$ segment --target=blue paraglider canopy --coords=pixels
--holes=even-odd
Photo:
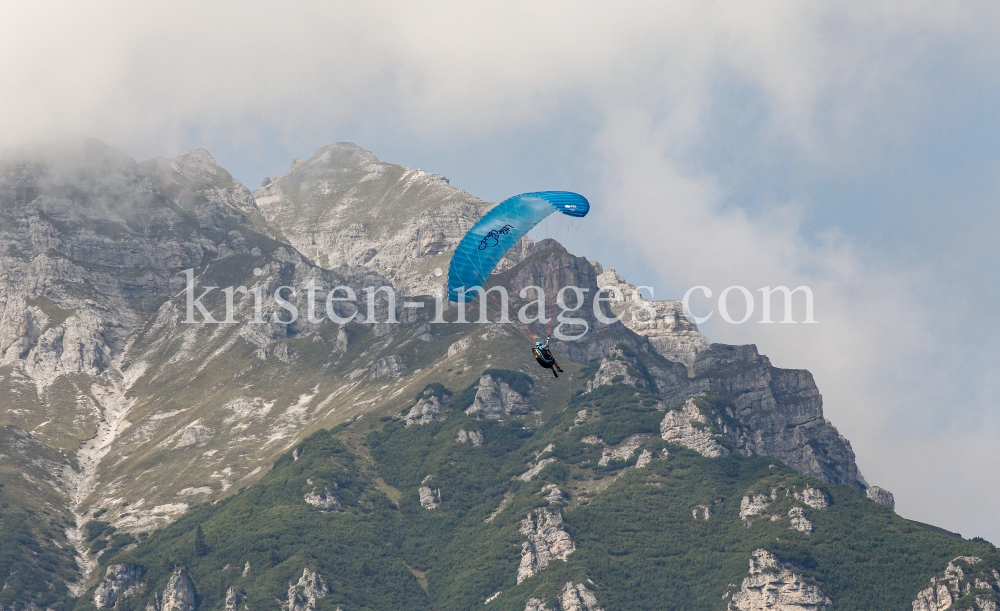
[[[448,280],[448,301],[470,300],[477,292],[468,293],[472,288],[483,286],[504,254],[527,233],[545,218],[557,211],[572,217],[584,217],[589,211],[590,205],[586,198],[576,193],[561,191],[548,191],[521,194],[507,199],[490,210],[464,237],[456,249],[451,261]]]

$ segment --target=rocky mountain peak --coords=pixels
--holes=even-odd
[[[380,271],[393,281],[399,291],[409,294],[430,293],[440,282],[433,270],[447,268],[447,254],[490,205],[450,185],[444,176],[379,161],[374,154],[351,143],[338,143],[320,148],[313,157],[295,164],[290,171],[253,192],[254,199],[269,223],[280,231],[301,252],[329,270],[342,266],[363,265]]]

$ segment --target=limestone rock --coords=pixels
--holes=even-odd
[[[756,549],[749,560],[750,567],[748,577],[744,578],[741,589],[734,594],[728,607],[730,611],[820,611],[831,605],[832,601],[817,587],[805,582],[801,574],[794,573],[791,568],[783,565],[769,552],[763,549]]]
[[[739,516],[742,521],[747,522],[751,518],[763,514],[767,507],[773,500],[773,495],[761,493],[759,494],[744,496],[741,501]]]
[[[517,584],[533,576],[556,560],[566,561],[569,555],[575,551],[575,545],[569,534],[562,529],[562,515],[560,511],[541,508],[523,518],[519,531],[527,536],[527,541],[522,544],[521,559],[517,576]]]
[[[775,369],[766,357],[759,354],[754,346],[731,346],[714,344],[700,352],[692,367],[693,376],[682,393],[670,390],[666,402],[671,403],[698,396],[700,392],[708,391],[718,396],[732,397],[733,406],[724,420],[721,414],[713,420],[717,428],[742,454],[749,456],[773,456],[800,473],[832,483],[845,483],[863,491],[865,485],[858,471],[850,444],[823,415],[822,398],[809,371]],[[733,427],[734,420],[741,424]]]
[[[334,345],[335,350],[342,353],[346,352],[350,344],[350,334],[346,325],[342,325],[338,330],[335,338]]]
[[[191,580],[187,574],[183,569],[176,569],[170,578],[160,598],[160,607],[159,611],[195,611],[195,607],[196,600],[194,586]]]
[[[661,436],[665,441],[678,444],[693,450],[706,457],[714,458],[728,455],[728,450],[720,444],[713,433],[709,429],[712,425],[711,421],[703,414],[692,398],[685,402],[680,410],[670,410],[665,416],[660,425]]]
[[[324,511],[333,511],[340,510],[342,506],[335,494],[325,487],[323,494],[317,494],[315,487],[309,492],[305,494],[303,498],[305,502]]]
[[[802,491],[793,491],[792,496],[796,499],[815,509],[822,510],[826,510],[829,506],[829,502],[824,492],[818,489],[808,486],[806,486]]]
[[[870,486],[866,491],[867,498],[875,502],[883,505],[893,510],[895,505],[894,501],[894,497],[892,493],[884,489],[877,486]]]
[[[442,398],[435,395],[431,395],[427,397],[421,397],[415,405],[410,409],[405,418],[405,425],[407,426],[428,424],[436,420],[442,420],[446,417],[441,414]]]
[[[702,520],[706,521],[710,519],[711,515],[710,507],[700,504],[695,506],[692,510],[692,515],[695,520]]]
[[[587,392],[591,391],[599,387],[614,384],[622,384],[650,390],[648,382],[642,378],[638,371],[631,367],[627,362],[610,357],[606,357],[602,360],[597,372],[595,372],[594,378],[587,383]]]
[[[289,583],[287,594],[287,600],[282,605],[283,611],[315,611],[317,599],[323,598],[329,594],[329,588],[319,573],[304,567],[303,573],[296,584]]]
[[[225,600],[225,611],[233,611],[237,608],[238,600],[236,592],[232,586],[227,589]]]
[[[384,378],[392,378],[399,377],[405,369],[402,357],[398,355],[392,355],[380,359],[374,362],[369,368],[369,379],[373,380]]]
[[[559,607],[560,611],[603,611],[603,608],[599,606],[595,595],[582,583],[567,582],[564,586],[559,597]]]
[[[456,442],[458,443],[467,444],[476,447],[483,445],[484,438],[482,432],[478,430],[465,431],[464,429],[461,429],[456,436]]]
[[[536,598],[530,598],[526,603],[525,611],[553,611],[546,604],[544,600]]]
[[[662,459],[667,457],[670,453],[665,449],[661,449],[657,451],[643,450],[637,460],[634,468],[640,469],[647,466],[655,459]]]
[[[428,486],[421,486],[418,490],[419,497],[421,506],[425,509],[432,510],[438,507],[441,502],[441,496],[440,489],[435,489]]]
[[[912,604],[913,611],[943,611],[950,608],[954,602],[975,590],[973,606],[969,607],[973,611],[996,611],[1000,597],[1000,573],[985,566],[980,558],[972,556],[960,556],[950,561],[942,574],[931,579],[930,586],[919,591]]]
[[[619,461],[625,461],[631,458],[635,451],[640,446],[650,437],[647,435],[638,434],[631,436],[624,441],[616,448],[605,448],[599,461],[599,466],[607,466],[612,460]]]
[[[790,528],[797,531],[808,534],[812,532],[813,528],[811,523],[805,516],[804,510],[800,507],[794,507],[789,510],[788,514],[791,524]]]
[[[145,572],[142,566],[130,564],[115,564],[107,566],[104,579],[96,588],[93,597],[94,605],[99,608],[107,609],[115,607],[119,601],[123,600],[136,593],[143,587],[141,580]]]
[[[477,392],[473,403],[465,412],[482,419],[491,420],[499,419],[505,416],[531,414],[534,410],[534,406],[530,399],[531,392],[524,394],[516,390],[497,375],[486,373],[480,378]]]
[[[623,384],[637,387],[654,393],[676,385],[687,379],[687,370],[681,365],[675,363],[662,367],[642,362],[637,353],[623,344],[619,344],[609,350],[603,358],[597,371],[587,385],[587,392],[606,385]]]
[[[190,426],[185,429],[180,439],[174,447],[179,448],[198,445],[203,445],[209,441],[215,433],[215,430],[206,426],[196,424]]]
[[[559,488],[556,484],[548,484],[542,487],[542,493],[550,504],[564,504],[568,501],[568,497]]]
[[[530,481],[535,477],[547,466],[552,463],[557,462],[558,459],[552,457],[540,460],[527,471],[519,476],[517,478],[524,482]]]
[[[614,314],[620,317],[622,324],[634,332],[647,338],[658,353],[666,358],[689,366],[693,364],[699,352],[708,348],[710,344],[706,338],[698,331],[697,326],[686,317],[681,303],[676,301],[646,301],[636,287],[626,282],[612,267],[597,275],[598,286],[606,290],[605,295],[610,298],[609,303]]]

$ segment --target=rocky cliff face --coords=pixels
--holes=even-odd
[[[706,392],[723,399],[726,406],[713,413],[711,408],[703,407],[703,414],[712,420],[718,432],[742,453],[752,456],[774,456],[799,472],[833,483],[846,483],[862,489],[868,487],[859,474],[851,445],[822,414],[822,398],[809,372],[800,370],[785,370],[774,368],[766,357],[759,354],[754,346],[727,346],[715,344],[700,354],[693,366],[694,377],[671,392],[674,399],[696,396]]]

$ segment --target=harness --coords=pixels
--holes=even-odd
[[[547,348],[540,348],[536,346],[532,350],[537,362],[542,366],[547,368],[552,366],[555,361],[551,354]]]

